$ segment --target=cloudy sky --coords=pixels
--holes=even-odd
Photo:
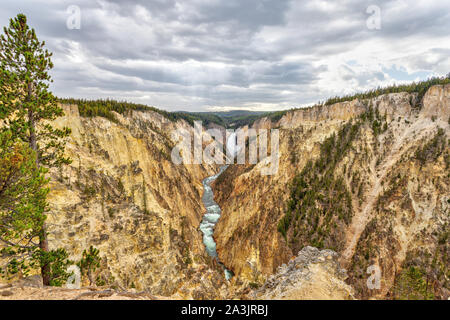
[[[168,110],[198,111],[232,109],[275,110],[304,106],[330,97],[390,84],[425,79],[434,75],[444,75],[450,72],[450,0],[347,0],[339,1],[309,0],[68,0],[0,0],[0,26],[7,26],[9,18],[20,12],[25,13],[41,40],[45,40],[49,49],[54,52],[53,92],[60,97],[99,98],[107,97],[152,105]],[[80,23],[77,29],[78,15],[75,9],[79,9]]]

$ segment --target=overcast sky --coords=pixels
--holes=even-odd
[[[396,1],[356,0],[337,1],[263,0],[96,0],[0,0],[0,26],[8,25],[9,18],[20,12],[27,14],[31,26],[35,28],[40,40],[45,40],[49,49],[54,53],[53,92],[60,97],[95,98],[111,98],[149,104],[163,109],[197,111],[232,109],[275,110],[304,106],[335,95],[341,95],[385,85],[423,79],[436,75],[444,75],[450,72],[450,0],[400,0]],[[80,9],[80,29],[67,28],[76,26],[76,16],[67,8],[74,5]]]

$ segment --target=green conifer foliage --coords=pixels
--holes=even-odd
[[[71,133],[69,128],[58,129],[53,127],[49,122],[63,115],[63,109],[57,104],[57,100],[49,90],[49,86],[52,81],[48,71],[54,66],[51,60],[52,55],[45,47],[45,42],[39,41],[34,30],[28,26],[26,15],[18,14],[16,18],[10,19],[9,27],[4,27],[4,34],[0,36],[0,119],[4,124],[1,130],[9,132],[13,141],[19,139],[23,142],[27,143],[34,154],[36,166],[34,170],[39,172],[41,166],[50,167],[60,166],[71,162],[69,158],[64,157],[65,138]],[[47,259],[39,259],[41,266],[41,272],[45,285],[50,285],[52,277],[51,272],[52,268]],[[46,228],[43,222],[39,231],[39,248],[43,252],[49,253]]]

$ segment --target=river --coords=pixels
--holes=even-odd
[[[221,167],[218,173],[212,176],[208,177],[203,180],[204,193],[202,199],[204,205],[206,209],[206,212],[203,217],[202,221],[200,225],[200,229],[203,234],[203,242],[207,251],[208,255],[215,259],[221,265],[224,270],[225,277],[227,280],[231,279],[233,275],[232,271],[228,270],[219,260],[218,255],[216,249],[216,244],[213,235],[215,226],[219,219],[221,214],[221,210],[218,204],[214,200],[214,195],[211,187],[211,183],[217,179],[226,169],[229,166],[227,165]]]

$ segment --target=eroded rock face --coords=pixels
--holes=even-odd
[[[284,123],[280,130],[280,139],[279,152],[280,158],[279,169],[275,175],[261,176],[261,164],[250,166],[237,165],[229,167],[219,179],[214,183],[216,199],[222,209],[222,216],[217,225],[215,235],[220,259],[229,268],[239,276],[249,281],[256,282],[262,281],[266,276],[275,272],[277,267],[290,259],[293,255],[291,250],[277,230],[277,223],[286,210],[286,203],[290,194],[289,185],[295,174],[301,170],[308,160],[313,159],[319,154],[319,143],[342,126],[344,119],[335,118],[324,121],[309,121],[294,120],[288,123],[286,119],[282,118],[279,123],[272,126],[278,127],[280,123]],[[288,113],[287,117],[297,118]]]
[[[341,177],[350,194],[352,208],[350,220],[346,223],[331,224],[328,232],[335,238],[325,241],[339,254],[342,265],[348,269],[349,277],[346,281],[356,287],[356,297],[361,298],[372,298],[398,297],[394,292],[401,273],[412,265],[420,265],[423,269],[431,268],[433,256],[437,256],[438,266],[433,272],[440,274],[441,280],[436,280],[436,298],[448,298],[448,290],[443,287],[442,276],[448,272],[448,246],[445,238],[449,223],[448,211],[450,182],[448,174],[450,149],[448,143],[450,133],[449,116],[450,108],[449,95],[450,85],[433,87],[426,93],[421,107],[416,94],[400,93],[384,95],[365,101],[356,101],[289,112],[277,123],[269,124],[266,118],[254,125],[263,128],[280,128],[280,165],[277,174],[270,176],[261,176],[259,165],[230,167],[215,184],[216,200],[222,208],[222,216],[217,226],[215,234],[220,260],[243,281],[261,284],[283,264],[287,262],[305,246],[312,245],[311,236],[304,235],[302,242],[294,242],[294,227],[288,230],[288,242],[277,230],[278,223],[286,212],[290,193],[290,185],[295,175],[301,171],[309,160],[315,161],[320,155],[320,143],[338,131],[349,121],[353,121],[370,108],[375,111],[386,125],[382,130],[374,131],[373,124],[366,121],[360,128],[350,148],[334,167],[333,177]],[[372,265],[379,265],[382,273],[381,290],[367,290],[367,268]],[[433,142],[439,131],[443,132],[440,156],[433,157]],[[419,156],[424,148],[426,156]]]
[[[430,88],[424,97],[424,101],[423,106],[424,106],[423,113],[428,117],[436,116],[440,118],[444,121],[448,121],[450,114],[450,107],[449,109],[450,101],[450,88],[449,84],[444,86],[434,86]]]
[[[282,300],[324,300],[331,299],[335,300],[354,299],[354,294],[353,289],[343,281],[347,278],[346,271],[339,266],[338,259],[338,254],[330,250],[321,250],[309,246],[302,249],[295,258],[291,259],[288,263],[280,266],[275,274],[270,276],[263,286],[250,294],[251,298],[259,299]]]
[[[60,170],[52,170],[51,175],[50,211],[48,222],[50,248],[65,248],[73,261],[80,259],[82,251],[92,245],[100,250],[100,255],[104,257],[99,277],[107,284],[121,288],[135,288],[139,290],[148,290],[154,294],[168,296],[175,294],[186,283],[193,280],[197,271],[202,268],[209,268],[210,260],[205,253],[199,226],[204,209],[201,199],[203,188],[201,182],[205,177],[214,174],[216,168],[212,166],[173,164],[170,157],[171,150],[175,143],[170,134],[173,129],[180,127],[190,130],[189,124],[182,122],[172,123],[156,113],[134,111],[126,115],[115,114],[115,122],[100,117],[88,118],[79,117],[77,106],[64,106],[65,116],[57,120],[56,125],[69,127],[73,130],[65,152],[74,162]],[[184,290],[181,297],[191,298],[190,290]],[[216,296],[215,291],[208,296]]]

